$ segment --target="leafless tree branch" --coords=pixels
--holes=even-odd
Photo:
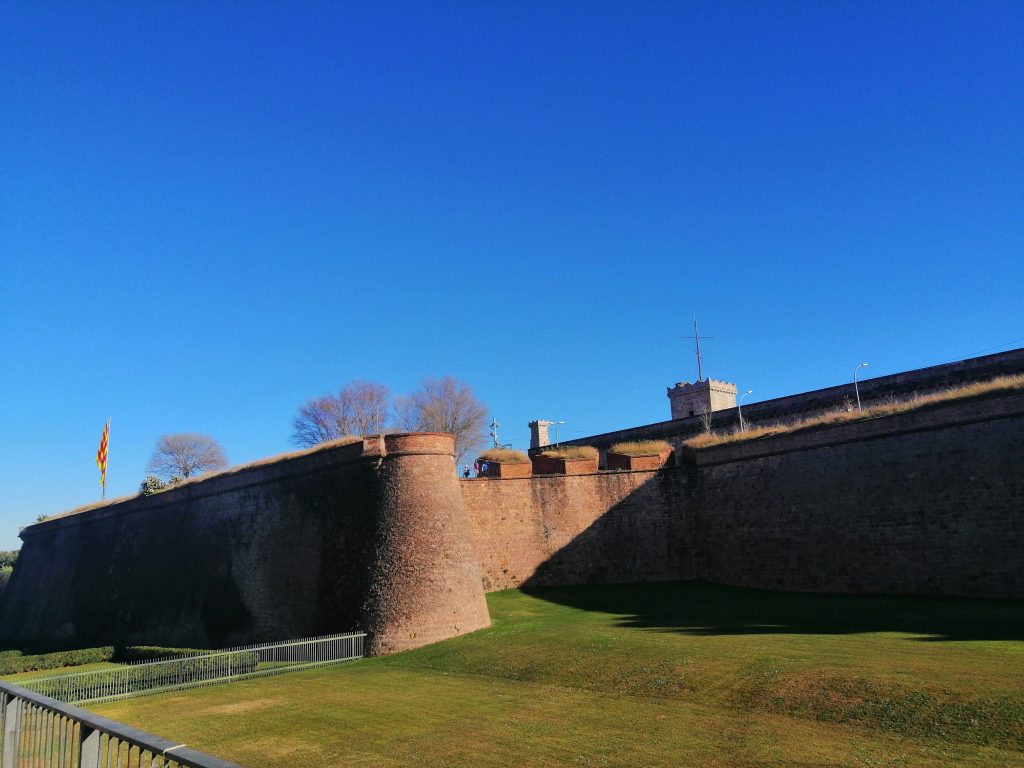
[[[208,471],[228,466],[228,461],[220,445],[215,439],[201,433],[176,433],[178,434],[163,435],[158,439],[152,456],[147,467],[148,470],[166,478],[176,475],[186,478]]]
[[[389,408],[390,392],[386,386],[370,381],[356,380],[342,388],[337,395],[328,395],[312,399],[299,408],[298,414],[293,420],[292,442],[301,446],[310,446],[349,435],[363,436],[382,432],[387,422]]]
[[[395,399],[396,425],[399,429],[410,431],[429,431],[450,433],[456,437],[456,463],[461,462],[464,456],[482,443],[487,414],[486,407],[477,399],[468,385],[450,376],[437,379],[425,378],[420,389],[407,396],[400,396]]]

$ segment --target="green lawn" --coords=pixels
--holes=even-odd
[[[510,766],[983,766],[1024,765],[1024,603],[794,595],[691,584],[673,584],[511,591],[488,596],[494,626],[468,636],[394,656],[180,693],[151,696],[92,707],[98,712],[248,766]]]

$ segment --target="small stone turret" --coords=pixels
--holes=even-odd
[[[680,382],[667,390],[667,395],[670,400],[672,419],[680,419],[700,415],[704,412],[712,412],[736,407],[737,393],[737,384],[710,379],[692,383]]]
[[[530,449],[536,449],[545,447],[551,444],[547,428],[555,422],[544,420],[536,420],[528,423],[531,433]]]

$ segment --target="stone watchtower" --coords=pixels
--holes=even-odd
[[[737,384],[710,379],[692,383],[680,382],[666,391],[670,402],[672,419],[681,419],[700,415],[704,412],[712,412],[736,407],[737,395]]]
[[[531,435],[530,448],[533,449],[542,448],[550,445],[548,427],[555,423],[551,421],[541,420],[536,420],[528,423]]]

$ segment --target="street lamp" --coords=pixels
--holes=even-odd
[[[861,400],[860,400],[858,384],[857,379],[857,375],[860,368],[864,367],[868,367],[869,364],[867,362],[863,362],[854,369],[853,382],[854,380],[856,398],[857,400],[858,411],[862,411]]]
[[[737,405],[739,419],[740,431],[741,432],[745,431],[745,427],[741,408],[743,399],[748,395],[752,393],[752,390],[747,390],[740,398]]]
[[[563,425],[567,422],[563,421],[554,421],[550,423],[554,426],[555,440],[555,444],[556,448],[559,444],[558,435],[558,425]]]

